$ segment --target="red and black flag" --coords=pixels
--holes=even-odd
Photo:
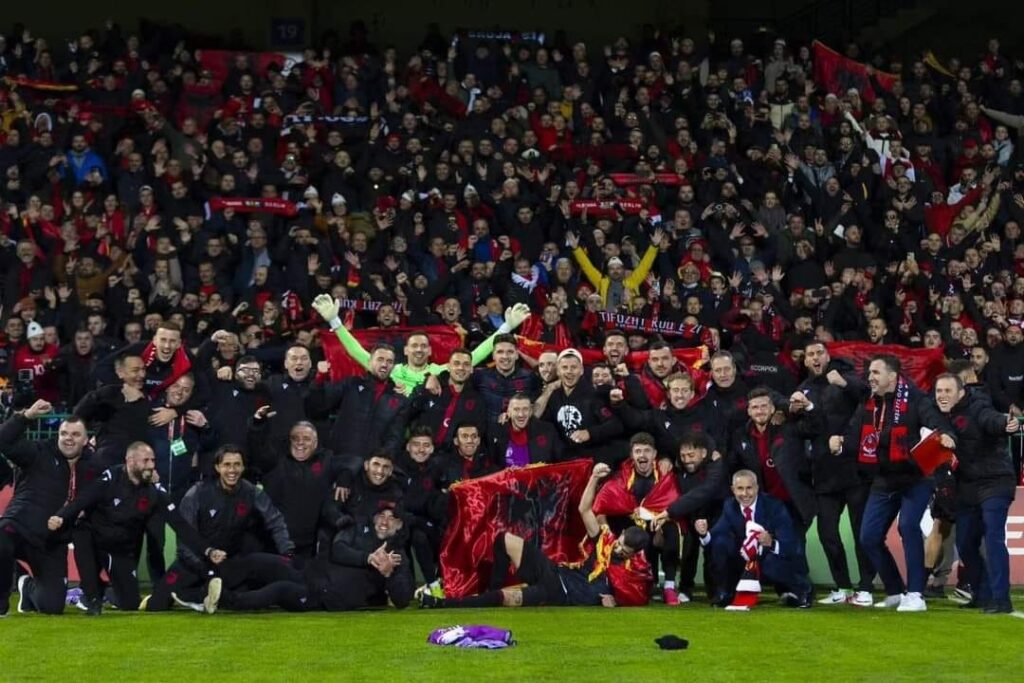
[[[834,342],[826,345],[831,356],[844,359],[853,363],[858,372],[863,372],[870,358],[878,354],[887,354],[895,356],[901,363],[901,373],[923,390],[930,391],[937,376],[945,371],[944,352],[940,349],[911,348],[897,344],[880,345],[863,342]]]
[[[875,83],[886,91],[890,91],[898,78],[896,75],[875,70],[873,80],[868,74],[867,65],[844,56],[819,41],[814,41],[812,45],[814,65],[814,82],[827,92],[842,96],[851,88],[856,88],[864,101],[870,104],[879,96],[874,87]]]
[[[450,488],[449,520],[440,556],[444,589],[447,596],[457,598],[480,593],[486,588],[493,561],[492,548],[493,540],[498,533],[512,533],[535,545],[549,558],[556,562],[576,562],[583,559],[579,541],[587,535],[577,508],[589,478],[592,465],[590,460],[581,459],[564,463],[507,469],[486,477],[459,482]]]

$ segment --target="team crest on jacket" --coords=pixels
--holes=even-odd
[[[323,469],[321,461],[317,461],[312,464],[310,469],[313,475],[318,476],[322,473],[322,469]]]
[[[467,399],[465,402],[465,406],[466,410],[471,411],[475,408],[475,399]]]
[[[548,441],[545,435],[541,434],[536,439],[537,445],[540,447],[546,447],[548,442]]]
[[[245,517],[249,513],[249,509],[246,503],[239,501],[235,507],[235,512],[238,517]]]
[[[967,419],[965,415],[960,415],[954,418],[953,423],[956,428],[961,431],[965,430],[967,426]]]
[[[138,499],[136,507],[138,511],[143,513],[148,512],[150,505],[150,501],[148,497],[143,496]]]
[[[397,408],[399,404],[399,399],[396,397],[391,397],[388,402],[389,408],[393,410]]]

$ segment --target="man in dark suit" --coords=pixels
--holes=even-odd
[[[783,589],[782,600],[784,606],[806,608],[812,607],[813,590],[806,574],[801,568],[806,566],[803,547],[784,504],[768,495],[759,492],[756,473],[744,469],[735,473],[732,478],[733,499],[726,502],[720,518],[709,531],[707,519],[698,519],[693,525],[702,545],[709,548],[712,570],[719,590],[712,605],[723,607],[732,602],[731,592],[742,572],[744,564],[741,548],[747,537],[747,522],[752,521],[765,529],[758,537],[760,574],[763,579]]]

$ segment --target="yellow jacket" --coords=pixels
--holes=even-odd
[[[638,266],[623,281],[626,305],[632,308],[632,297],[639,295],[639,287],[644,281],[652,266],[658,254],[658,248],[652,245],[648,247]],[[607,296],[611,281],[609,277],[597,270],[582,247],[578,247],[573,250],[573,254],[583,273],[601,296],[603,304],[607,305]]]

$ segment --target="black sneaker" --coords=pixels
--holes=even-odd
[[[984,608],[983,613],[988,614],[1008,614],[1014,612],[1011,603],[994,603]]]
[[[977,601],[972,599],[972,600],[960,604],[958,609],[981,609],[982,605]]]
[[[940,585],[927,585],[922,594],[923,598],[934,599],[944,599],[946,596],[944,588]]]
[[[103,604],[102,598],[94,598],[86,601],[86,614],[89,616],[101,616]]]
[[[429,609],[440,608],[444,607],[444,599],[438,598],[430,593],[429,591],[424,591],[421,596],[421,608]]]
[[[19,596],[17,609],[19,613],[24,613],[35,612],[36,608],[27,594],[28,583],[32,580],[27,574],[22,576],[18,580],[18,586]]]

